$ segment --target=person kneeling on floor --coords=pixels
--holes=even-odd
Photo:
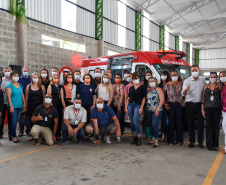
[[[57,130],[58,124],[58,113],[56,109],[56,108],[51,105],[52,97],[51,95],[47,94],[45,97],[45,103],[42,105],[37,106],[32,116],[31,121],[34,122],[34,125],[31,130],[31,135],[34,137],[35,141],[35,145],[38,146],[40,145],[40,140],[42,139],[38,136],[43,135],[45,140],[48,145],[53,145],[56,139],[55,135]],[[54,129],[52,134],[51,128],[52,118],[54,121]]]
[[[65,145],[69,143],[69,133],[72,137],[73,136],[77,135],[77,139],[80,143],[82,141],[86,134],[85,133],[84,126],[87,121],[87,111],[80,105],[82,104],[81,99],[80,97],[76,97],[74,100],[73,105],[66,107],[64,114],[64,123],[62,126],[62,134],[63,138],[62,139],[62,145]]]
[[[116,134],[118,138],[119,137],[121,136],[121,131],[119,122],[113,110],[110,106],[104,104],[104,102],[102,98],[98,98],[96,104],[96,106],[92,109],[91,114],[91,119],[93,123],[94,124],[88,124],[86,128],[86,132],[89,134],[95,134],[96,140],[96,145],[98,148],[100,141],[100,134],[105,134],[105,137],[106,143],[110,144],[111,143],[110,139],[110,135]],[[114,122],[111,121],[113,120]]]

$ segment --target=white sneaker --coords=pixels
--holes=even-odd
[[[105,139],[107,144],[111,144],[110,137],[111,136],[106,136]]]
[[[120,142],[121,141],[121,137],[117,136],[117,141]]]

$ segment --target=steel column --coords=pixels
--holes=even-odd
[[[164,26],[160,26],[160,35],[159,33],[160,37],[160,45],[159,49],[161,50],[165,50],[165,43],[164,39],[165,35],[165,27]]]
[[[96,0],[96,10],[95,25],[95,38],[98,40],[102,40],[103,38],[103,0]]]
[[[137,51],[141,51],[142,49],[142,13],[139,11],[136,12],[135,21],[135,50]]]
[[[175,50],[179,51],[179,47],[180,49],[179,44],[179,36],[176,36],[175,39]]]
[[[199,66],[199,52],[200,50],[199,49],[195,49],[195,64]]]
[[[187,44],[186,53],[187,63],[191,64],[190,63],[190,44]]]

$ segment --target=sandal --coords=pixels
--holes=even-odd
[[[176,146],[180,146],[184,143],[177,143]]]
[[[150,145],[155,144],[155,139],[151,138],[153,139],[148,143]]]
[[[160,141],[163,142],[165,139],[165,137],[164,133],[162,134],[161,135]]]
[[[158,147],[159,145],[158,144],[158,140],[155,140],[154,147]]]

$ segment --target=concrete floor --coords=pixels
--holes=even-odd
[[[138,185],[165,185],[202,185],[209,171],[220,151],[210,151],[196,147],[192,149],[188,149],[188,143],[184,143],[181,147],[175,146],[170,147],[164,142],[157,148],[147,145],[147,139],[143,143],[140,147],[130,145],[130,136],[124,136],[121,143],[117,143],[115,138],[112,138],[112,144],[101,143],[100,147],[96,148],[92,141],[81,143],[72,142],[66,146],[57,145],[49,148],[45,144],[35,147],[33,142],[27,142],[27,137],[25,136],[20,139],[20,143],[16,144],[8,141],[5,134],[5,138],[1,140],[2,144],[0,147],[0,185],[10,185],[14,184],[23,185],[77,185],[116,185]],[[226,185],[226,180],[225,174],[226,170],[226,157],[223,158],[212,184],[215,185]],[[222,147],[224,143],[223,132],[221,129],[220,140],[220,144]],[[188,141],[188,135],[185,131],[185,142]],[[129,133],[129,127],[126,132]]]

